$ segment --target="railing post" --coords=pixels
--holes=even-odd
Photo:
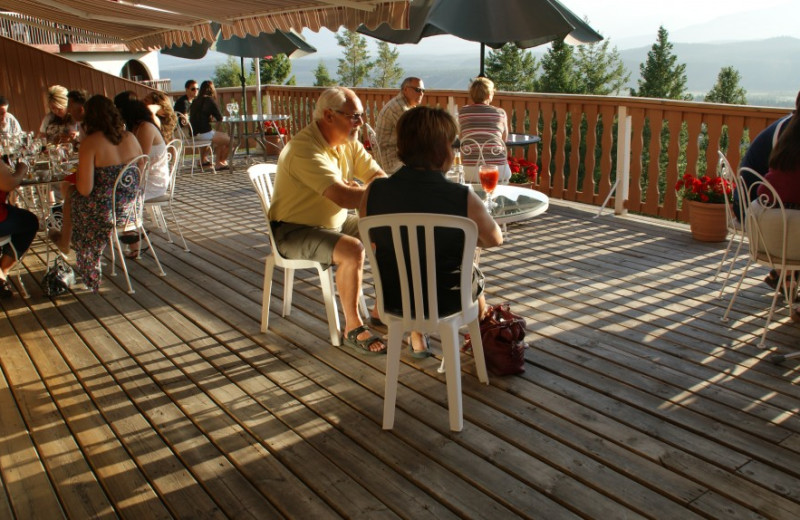
[[[616,191],[615,204],[615,215],[626,215],[625,202],[628,198],[629,190],[630,166],[631,138],[631,117],[627,115],[627,106],[618,106],[618,113],[617,159],[615,191]]]

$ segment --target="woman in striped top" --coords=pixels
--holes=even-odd
[[[477,77],[470,86],[469,91],[473,104],[465,105],[459,112],[460,137],[462,141],[480,131],[480,138],[476,138],[479,144],[486,142],[491,138],[485,133],[490,133],[492,142],[498,141],[504,143],[508,135],[508,123],[505,111],[490,105],[495,91],[493,82],[485,77]],[[483,157],[486,164],[498,165],[500,182],[507,182],[511,175],[504,147],[501,153],[491,153],[491,146],[486,145],[483,150]],[[466,181],[477,183],[479,179],[477,163],[479,159],[477,147],[472,147],[463,149],[472,153],[463,154],[463,161]]]

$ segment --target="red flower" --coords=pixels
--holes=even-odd
[[[698,201],[706,203],[721,203],[730,202],[731,198],[732,190],[730,183],[720,177],[710,177],[706,175],[698,178],[691,174],[687,173],[682,176],[676,183],[674,189],[678,192],[679,198]]]

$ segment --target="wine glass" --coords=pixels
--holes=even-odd
[[[239,110],[239,105],[236,101],[232,101],[230,105],[231,105],[232,112],[234,116],[238,116]]]
[[[479,176],[481,185],[486,194],[486,206],[489,211],[493,209],[492,194],[496,187],[499,179],[499,169],[497,165],[484,165],[479,166]]]
[[[228,102],[226,105],[226,109],[230,116],[232,117],[234,112],[233,108],[233,104],[232,102]]]

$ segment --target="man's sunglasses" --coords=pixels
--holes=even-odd
[[[424,93],[426,89],[418,87],[409,86],[406,88],[410,88],[413,90],[418,93]]]

